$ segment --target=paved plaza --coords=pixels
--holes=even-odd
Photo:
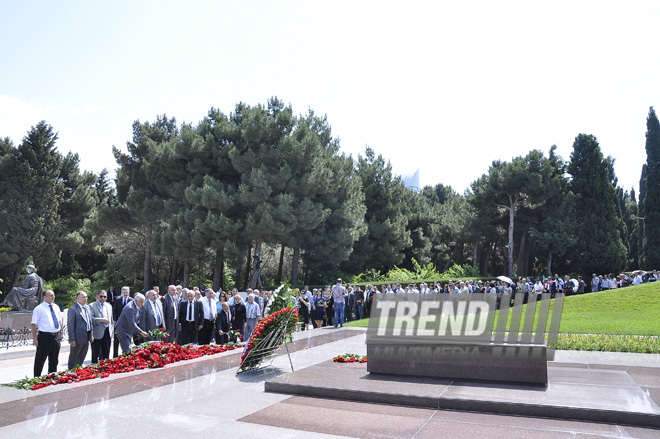
[[[348,352],[366,354],[365,330],[350,328],[324,328],[295,333],[294,342],[289,348],[295,372],[292,372],[284,349],[268,368],[236,375],[241,353],[235,351],[168,365],[164,368],[143,370],[80,383],[53,386],[34,392],[0,386],[0,438],[113,438],[120,437],[177,438],[204,435],[239,438],[275,437],[280,438],[305,438],[346,437],[371,438],[660,438],[660,429],[626,424],[653,423],[660,412],[660,355],[558,351],[554,362],[549,363],[549,386],[533,390],[499,385],[419,380],[380,375],[369,377],[363,364],[337,364],[330,361],[334,356]],[[4,383],[25,377],[32,372],[34,347],[27,346],[0,351],[0,382]],[[571,408],[586,410],[591,407],[602,415],[609,410],[637,414],[641,419],[593,421],[571,419]],[[64,343],[60,358],[60,371],[65,366],[69,351]],[[453,400],[461,410],[450,409]],[[530,405],[535,411],[524,412]]]

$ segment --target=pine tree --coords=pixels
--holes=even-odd
[[[660,268],[660,124],[653,108],[651,106],[647,120],[646,145],[647,161],[643,169],[640,196],[640,215],[643,219],[642,257],[640,262],[644,264],[641,268],[652,269]]]
[[[355,243],[350,259],[343,265],[348,272],[360,272],[367,268],[374,268],[378,270],[387,270],[403,261],[405,250],[412,245],[410,231],[406,228],[408,222],[404,211],[405,207],[405,194],[407,189],[399,177],[393,176],[391,164],[383,159],[382,155],[376,156],[373,150],[367,146],[364,157],[359,154],[357,162],[357,172],[362,184],[366,208],[365,221],[367,225],[367,233]]]
[[[643,216],[644,208],[644,201],[646,192],[645,188],[646,182],[647,164],[643,164],[641,173],[640,182],[640,187],[638,209],[639,224],[638,238],[638,242],[639,256],[638,260],[639,264],[636,268],[640,268],[645,266],[646,259],[645,254],[643,250],[644,245],[645,229],[645,225]]]
[[[75,259],[80,252],[86,235],[83,225],[96,201],[92,187],[95,177],[90,173],[80,173],[78,166],[78,156],[70,153],[64,157],[56,150],[58,136],[50,125],[43,120],[31,129],[16,148],[9,139],[0,140],[0,242],[0,270],[10,287],[24,271],[26,261],[31,260],[45,278],[57,277],[62,269],[68,273],[80,271],[80,265]]]
[[[494,161],[489,169],[488,173],[472,185],[474,194],[472,199],[474,204],[484,204],[491,203],[507,212],[508,220],[507,274],[513,277],[515,222],[516,213],[522,206],[540,204],[550,190],[554,189],[558,183],[554,180],[558,177],[548,168],[547,161],[540,150],[533,150],[524,157],[516,157],[510,162]]]
[[[579,244],[572,249],[570,256],[575,273],[601,273],[618,272],[625,267],[627,259],[627,251],[623,243],[619,230],[619,224],[622,220],[618,214],[612,165],[611,159],[603,156],[596,138],[591,135],[579,134],[574,141],[568,172],[573,177],[568,187],[576,197],[576,206],[574,211],[577,234],[580,239]]]
[[[113,233],[116,239],[131,240],[133,248],[137,245],[143,250],[143,276],[144,288],[151,287],[151,265],[153,245],[163,217],[168,213],[163,210],[164,201],[167,197],[158,181],[153,175],[153,169],[149,167],[155,145],[170,141],[179,135],[176,119],[164,115],[152,123],[135,121],[133,125],[133,142],[127,142],[128,155],[113,146],[113,153],[119,166],[116,183],[118,205],[100,205],[90,225],[98,237],[106,233]]]

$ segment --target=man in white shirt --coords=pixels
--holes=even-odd
[[[215,326],[217,314],[217,301],[213,298],[214,292],[210,287],[205,290],[205,296],[201,301],[204,316],[203,327],[199,330],[198,343],[201,345],[210,344]]]
[[[459,286],[459,292],[463,294],[467,294],[470,293],[470,290],[465,283],[466,282],[460,281]]]
[[[335,329],[338,325],[343,328],[344,317],[345,305],[346,288],[342,284],[342,279],[338,278],[336,284],[332,288],[332,294],[334,305],[334,325]]]
[[[305,286],[304,291],[307,303],[308,303],[308,313],[311,317],[312,315],[312,305],[314,301],[314,297],[312,293],[309,289],[309,286]],[[312,317],[312,321],[314,324],[314,320]]]
[[[544,286],[540,279],[537,278],[537,280],[533,287],[533,290],[536,295],[537,293],[537,297],[540,298],[544,290]]]
[[[592,283],[591,281],[592,288],[592,292],[596,292],[599,291],[600,284],[600,280],[596,273],[593,273],[592,278]]]
[[[60,349],[62,322],[62,317],[59,306],[54,303],[55,295],[51,289],[44,292],[44,301],[36,307],[33,311],[31,323],[31,329],[33,341],[33,345],[37,348],[34,363],[34,377],[41,377],[42,370],[47,358],[48,360],[48,373],[57,372],[58,358]]]

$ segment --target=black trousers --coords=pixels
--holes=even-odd
[[[221,345],[225,344],[229,342],[229,337],[227,333],[226,332],[222,335],[219,334],[217,330],[216,331],[215,336],[216,340],[216,344],[220,344]]]
[[[94,339],[91,344],[91,363],[97,363],[99,359],[103,360],[109,358],[110,352],[111,338],[109,332],[109,328],[105,328],[104,334],[101,339]]]
[[[304,323],[301,327],[301,330],[306,330],[307,328],[308,323],[309,319],[309,310],[307,306],[301,304],[299,308],[299,320]]]
[[[197,343],[197,338],[198,332],[197,327],[194,322],[183,321],[181,331],[181,345],[184,345],[192,343]]]
[[[114,333],[113,341],[112,346],[113,344],[113,358],[117,358],[119,355],[119,348],[120,344],[118,336],[116,330]]]
[[[48,373],[57,372],[58,359],[60,348],[60,342],[58,333],[38,332],[37,338],[38,344],[35,357],[34,368],[34,377],[40,377],[46,360],[48,358]]]
[[[198,342],[200,345],[205,344],[210,344],[213,334],[214,326],[214,321],[212,320],[205,319],[201,330],[199,330],[198,338]]]

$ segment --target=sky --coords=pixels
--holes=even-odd
[[[652,1],[386,1],[115,1],[109,2],[0,0],[0,137],[10,137],[17,145],[33,125],[44,119],[59,134],[58,151],[79,153],[81,169],[98,173],[106,167],[114,177],[113,145],[125,151],[134,120],[153,121],[161,114],[195,125],[214,107],[229,115],[239,102],[257,106],[276,96],[302,115],[310,109],[327,118],[343,152],[357,158],[368,145],[390,162],[395,173],[406,177],[419,169],[421,185],[447,184],[460,193],[487,171],[493,160],[508,161],[535,148],[547,153],[553,144],[564,159],[569,160],[575,137],[581,133],[596,135],[604,154],[613,157],[619,186],[637,191],[645,155],[646,120],[651,106],[660,106],[660,1]]]

